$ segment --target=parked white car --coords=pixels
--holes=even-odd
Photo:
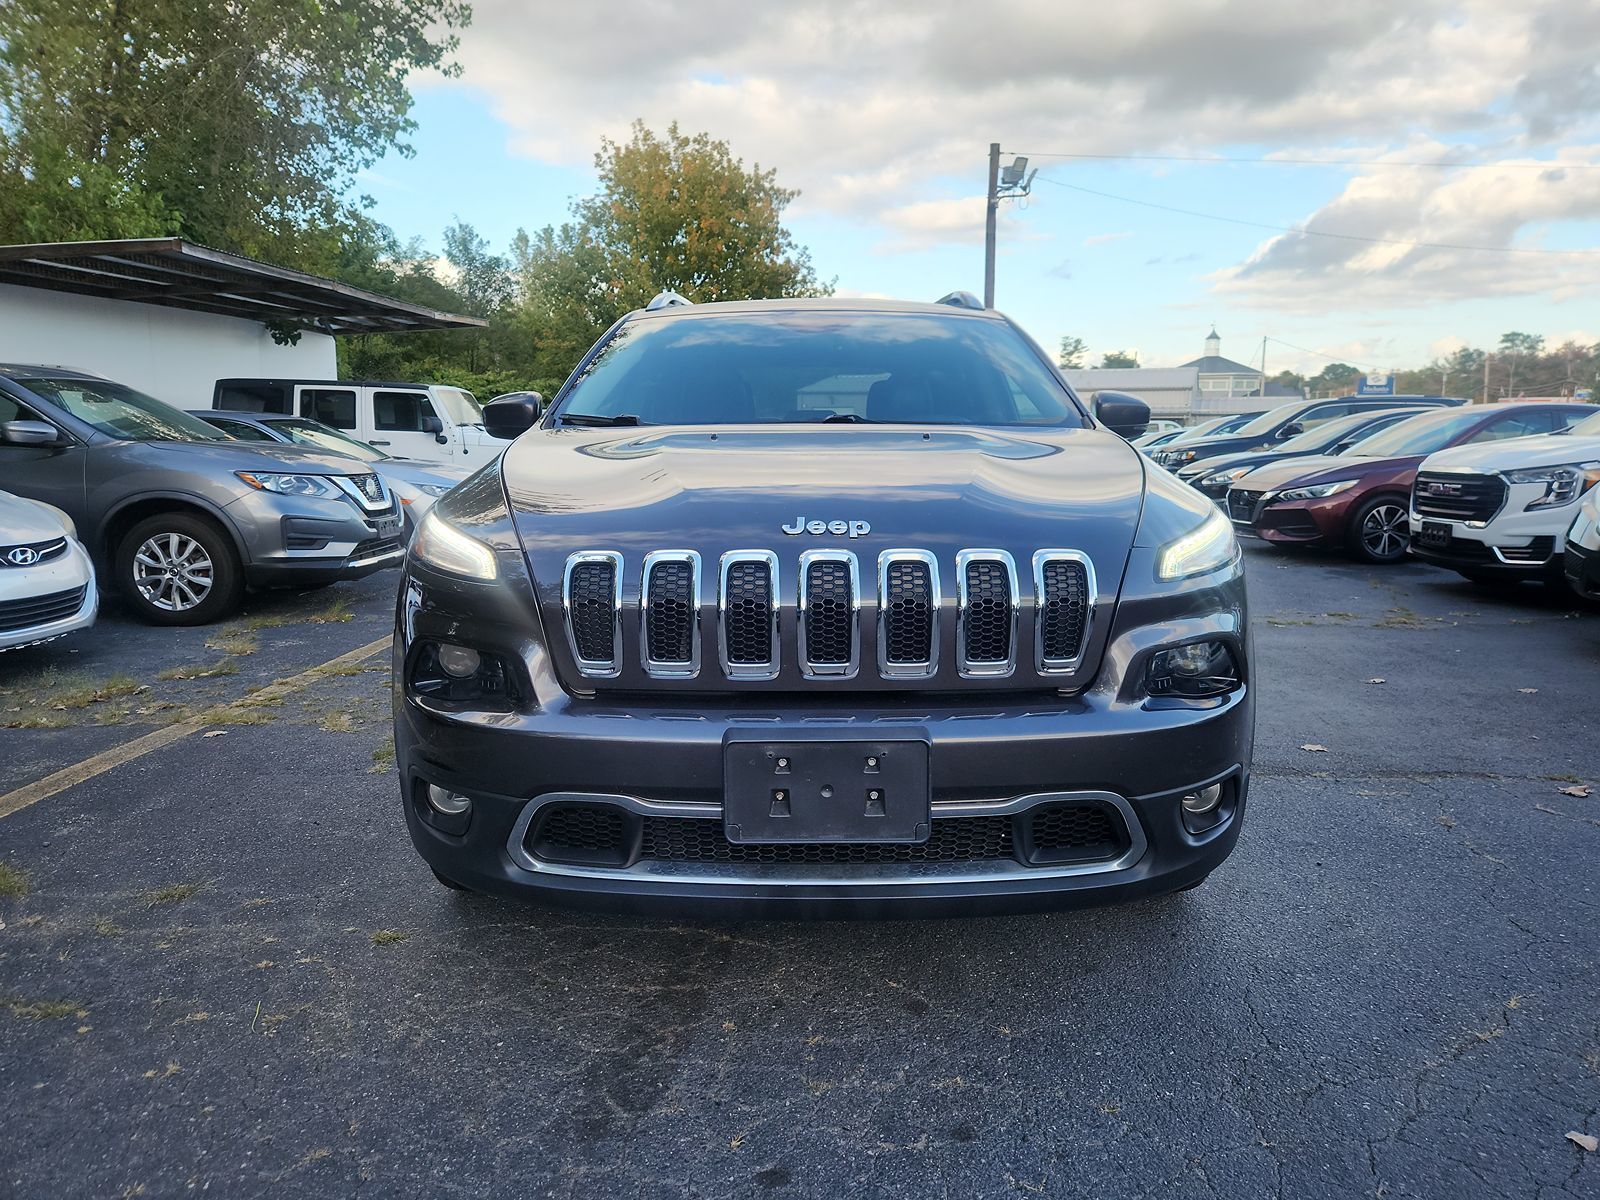
[[[1474,581],[1533,579],[1561,582],[1566,538],[1583,499],[1600,481],[1600,411],[1557,433],[1458,446],[1435,453],[1422,462],[1413,485],[1409,519],[1412,552],[1421,558],[1452,569]]]
[[[1577,594],[1592,601],[1600,601],[1600,487],[1590,488],[1566,536],[1564,558],[1567,581]]]
[[[395,456],[422,461],[463,466],[474,470],[493,461],[509,443],[491,436],[484,427],[481,407],[470,391],[444,385],[401,382],[228,378],[216,382],[211,409],[246,414],[296,415],[335,428]]]
[[[97,616],[98,596],[92,563],[68,515],[53,506],[0,492],[0,651],[43,642],[92,625]]]

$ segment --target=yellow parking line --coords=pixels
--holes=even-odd
[[[87,780],[215,725],[210,716],[219,710],[257,705],[295,693],[331,672],[368,658],[389,646],[392,636],[387,635],[365,645],[202,714],[101,752],[0,797],[0,820]]]

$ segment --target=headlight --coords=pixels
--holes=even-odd
[[[1356,485],[1357,480],[1343,480],[1313,486],[1291,489],[1277,493],[1272,500],[1302,500],[1322,498],[1338,494]]]
[[[429,496],[435,498],[441,497],[451,490],[452,485],[447,485],[423,483],[416,485],[420,491]]]
[[[411,553],[422,562],[447,573],[490,582],[497,578],[498,570],[494,552],[490,547],[455,528],[431,510],[420,525],[411,545]]]
[[[1165,545],[1159,553],[1157,572],[1160,578],[1170,580],[1184,578],[1216,570],[1231,563],[1238,556],[1238,548],[1231,522],[1221,511],[1213,511],[1197,528]]]
[[[1525,511],[1565,505],[1580,496],[1600,480],[1600,461],[1506,471],[1503,476],[1510,484],[1544,484],[1545,494],[1528,502],[1524,507]]]
[[[313,475],[238,471],[236,476],[253,488],[284,495],[337,499],[342,495],[325,477]]]
[[[1219,486],[1237,480],[1250,472],[1251,468],[1245,467],[1240,467],[1217,472],[1204,476],[1200,481],[1201,486]]]

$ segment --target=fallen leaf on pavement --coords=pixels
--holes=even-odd
[[[225,730],[212,730],[207,732],[202,736],[205,738],[211,738],[226,735],[227,731]]]
[[[1519,692],[1522,694],[1536,694],[1539,689],[1535,688],[1519,688]]]
[[[1300,745],[1301,750],[1309,752],[1328,752],[1328,748],[1324,745],[1312,743]]]
[[[1581,1147],[1586,1151],[1593,1153],[1600,1149],[1600,1139],[1593,1135],[1584,1134],[1576,1131],[1570,1131],[1564,1136],[1569,1140]]]
[[[1592,790],[1590,786],[1586,785],[1576,785],[1559,789],[1560,794],[1570,796],[1581,798],[1586,798],[1590,796]]]
[[[1367,684],[1377,685],[1386,683],[1386,679],[1381,677],[1375,677],[1367,680]]]

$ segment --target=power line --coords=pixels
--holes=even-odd
[[[1356,242],[1407,247],[1495,253],[1526,254],[1550,256],[1600,256],[1600,249],[1578,249],[1572,250],[1526,247],[1490,246],[1414,241],[1316,230],[1303,227],[1288,227],[1210,213],[1200,212],[1070,184],[1041,176],[1039,182],[1132,205],[1203,219],[1278,232]]]
[[[1267,340],[1291,349],[1325,359],[1333,363],[1343,365],[1351,365],[1346,358],[1337,357],[1291,343],[1267,334]]]
[[[1217,156],[1207,155],[1138,155],[1099,153],[1026,152],[1023,157],[1077,160],[1170,162],[1204,164],[1248,164],[1304,166],[1425,168],[1444,169],[1467,169],[1478,168],[1547,170],[1554,169],[1600,169],[1600,162],[1575,162],[1556,160],[1529,162],[1481,162],[1453,160],[1379,160]]]

